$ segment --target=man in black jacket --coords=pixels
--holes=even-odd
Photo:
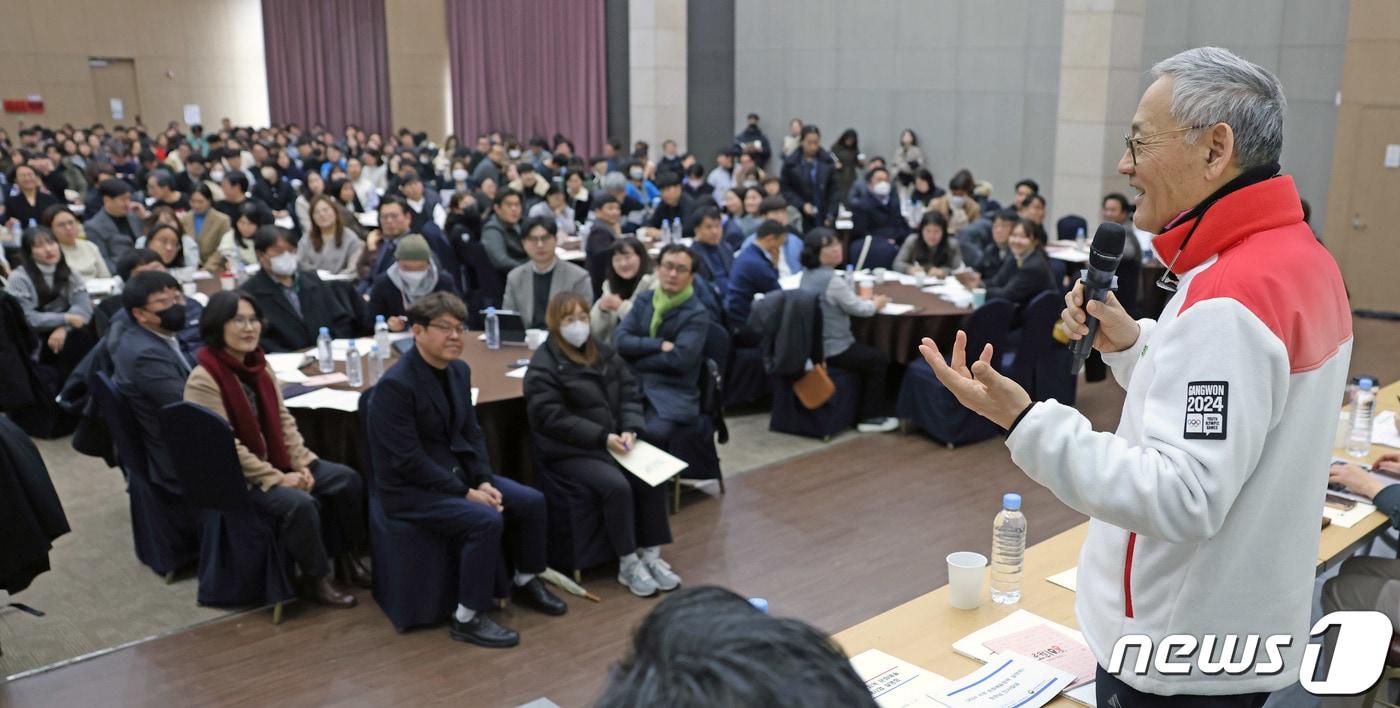
[[[893,193],[892,184],[888,170],[883,167],[875,167],[866,174],[866,189],[860,196],[849,199],[853,225],[853,233],[857,236],[874,236],[900,245],[912,230],[901,210],[898,196]]]
[[[837,210],[837,183],[835,177],[835,163],[830,154],[821,148],[821,131],[814,125],[807,125],[802,128],[800,147],[785,160],[781,174],[783,195],[791,205],[801,210],[804,217],[804,223],[812,226],[829,225],[834,218]]]
[[[328,328],[333,338],[342,339],[360,336],[368,331],[364,302],[347,283],[322,281],[315,271],[298,269],[294,237],[287,231],[277,226],[262,226],[254,234],[254,248],[261,270],[241,288],[257,301],[264,314],[261,343],[267,352],[290,352],[315,347],[320,328]]]
[[[493,607],[503,531],[509,530],[514,577],[511,584],[516,601],[550,615],[563,615],[568,606],[546,589],[537,575],[546,568],[546,508],[542,493],[492,472],[482,432],[470,400],[471,370],[460,358],[466,335],[467,307],[451,293],[432,293],[414,302],[408,313],[415,346],[383,376],[372,397],[369,442],[376,478],[375,488],[387,515],[422,527],[460,547],[458,604],[449,630],[453,639],[499,649],[518,645],[519,635],[484,614]]]

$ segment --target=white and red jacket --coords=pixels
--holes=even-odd
[[[1264,636],[1292,634],[1282,673],[1206,676],[1196,667],[1188,675],[1131,675],[1137,652],[1130,649],[1120,678],[1135,689],[1156,694],[1229,694],[1280,689],[1296,681],[1309,624],[1327,470],[1352,347],[1351,315],[1339,268],[1303,222],[1299,197],[1291,177],[1278,176],[1229,192],[1206,211],[1184,251],[1181,244],[1197,218],[1181,217],[1153,241],[1154,251],[1183,278],[1159,320],[1140,320],[1140,339],[1126,350],[1103,357],[1127,393],[1117,433],[1095,432],[1082,414],[1053,400],[1035,404],[1014,427],[1006,442],[1017,465],[1068,505],[1092,518],[1078,567],[1076,609],[1081,628],[1100,665],[1108,667],[1115,643],[1125,634],[1148,635],[1156,647],[1167,634],[1218,635],[1260,635],[1260,662]]]

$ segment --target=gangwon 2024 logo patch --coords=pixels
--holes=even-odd
[[[1228,381],[1199,381],[1188,383],[1186,394],[1186,403],[1184,429],[1184,439],[1224,440],[1227,436],[1228,406]]]

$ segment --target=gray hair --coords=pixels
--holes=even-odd
[[[628,183],[626,178],[621,172],[613,171],[605,174],[601,181],[601,187],[604,192],[609,193],[616,193],[625,191]]]
[[[1174,79],[1170,110],[1173,117],[1183,126],[1209,126],[1219,122],[1227,123],[1234,132],[1234,149],[1237,162],[1243,169],[1278,161],[1282,152],[1284,115],[1286,103],[1279,80],[1265,69],[1225,49],[1214,47],[1202,47],[1184,51],[1155,64],[1149,73],[1152,81],[1166,75]],[[1193,143],[1200,137],[1201,129],[1187,132],[1186,141]]]

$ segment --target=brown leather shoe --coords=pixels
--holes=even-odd
[[[314,591],[314,601],[318,604],[331,607],[345,609],[357,606],[357,600],[353,595],[341,589],[328,577],[323,577],[315,580]]]

